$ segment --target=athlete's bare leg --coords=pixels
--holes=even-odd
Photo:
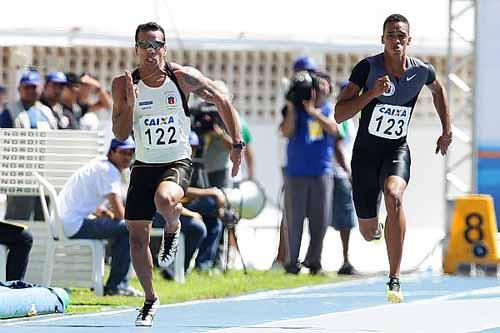
[[[406,228],[406,221],[403,206],[403,195],[407,185],[406,181],[402,178],[398,176],[391,176],[386,179],[384,186],[384,197],[387,213],[387,217],[385,227],[385,236],[390,269],[389,276],[394,277],[399,277],[400,273],[400,266],[402,257],[404,240]]]
[[[180,226],[179,218],[182,210],[182,205],[180,202],[184,195],[184,192],[181,186],[176,183],[169,181],[162,181],[159,185],[155,194],[154,200],[158,211],[163,217],[166,222],[165,225],[165,233],[174,233]]]
[[[127,225],[129,232],[132,264],[142,287],[145,293],[145,300],[153,300],[157,298],[156,294],[153,287],[152,278],[153,262],[151,253],[149,248],[151,224],[151,221],[127,221]]]

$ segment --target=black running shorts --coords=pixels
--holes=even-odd
[[[410,172],[411,158],[409,148],[406,142],[395,149],[387,152],[382,152],[354,151],[351,163],[352,175],[353,200],[358,218],[365,219],[369,219],[378,216],[378,212],[385,181],[390,176],[398,176],[404,179],[408,184],[410,177]]]
[[[128,190],[125,211],[125,220],[151,220],[157,210],[154,201],[154,196],[159,185],[163,181],[170,181],[176,183],[181,186],[185,194],[190,182],[192,167],[192,163],[190,159],[184,159],[166,164],[147,163],[136,161],[133,164],[130,178],[130,182]]]

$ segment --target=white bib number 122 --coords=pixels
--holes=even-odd
[[[176,143],[177,141],[178,140],[174,139],[176,132],[176,131],[175,127],[169,127],[166,129],[167,135],[165,135],[165,129],[161,127],[156,127],[158,128],[155,128],[153,133],[151,128],[148,128],[145,132],[148,138],[148,144],[150,145],[154,144],[155,145],[163,145]],[[165,139],[168,137],[168,140]]]
[[[140,119],[142,142],[147,150],[164,148],[171,147],[179,142],[178,141],[176,135],[177,131],[176,124],[172,117],[149,116],[145,116]]]
[[[399,106],[384,104],[377,104],[374,109],[371,118],[368,129],[370,134],[380,137],[390,139],[397,139],[406,136],[411,113],[411,107]]]

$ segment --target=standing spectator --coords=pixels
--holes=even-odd
[[[321,257],[324,237],[327,227],[331,209],[332,177],[333,138],[338,133],[331,106],[327,99],[331,91],[328,81],[306,71],[300,71],[292,77],[291,87],[287,96],[288,102],[284,121],[281,130],[283,135],[288,138],[287,153],[287,163],[285,171],[285,210],[286,228],[288,243],[288,259],[285,269],[287,273],[297,274],[301,271],[301,266],[298,260],[302,236],[304,219],[308,217],[309,223],[310,243],[303,265],[308,268],[311,274],[318,274],[321,270]]]
[[[285,228],[286,224],[285,220],[286,214],[283,213],[280,225],[280,235],[277,255],[272,265],[272,268],[280,268],[284,266],[286,262],[287,255],[286,236],[286,232]],[[293,66],[293,70],[294,74],[300,71],[307,71],[312,73],[316,71],[317,68],[315,62],[311,57],[305,56],[299,56],[294,62]],[[286,160],[286,152],[283,152],[283,162],[281,168],[283,179],[283,185],[280,191],[280,199],[282,193],[284,193],[285,178]],[[281,110],[282,120],[279,126],[280,133],[282,130],[287,112],[288,106],[285,104]],[[281,205],[281,199],[280,202]]]
[[[66,75],[62,72],[49,72],[45,78],[45,82],[44,89],[41,96],[40,101],[44,104],[51,109],[54,116],[57,120],[57,124],[59,129],[64,129],[68,128],[69,124],[69,118],[63,114],[63,108],[60,102],[64,87],[67,82]]]
[[[82,117],[80,120],[80,125],[82,129],[96,130],[99,125],[99,119],[96,114],[96,112],[103,109],[108,111],[112,108],[111,98],[110,96],[99,81],[88,73],[83,73],[80,77],[80,86],[78,93],[77,102],[81,109]]]
[[[66,73],[67,83],[64,87],[63,92],[61,98],[61,103],[63,107],[63,112],[64,116],[68,118],[69,124],[65,129],[80,129],[80,119],[82,115],[82,111],[80,106],[78,103],[78,92],[80,88],[80,79],[76,74],[72,73]]]
[[[332,226],[335,230],[339,231],[341,239],[343,252],[343,263],[341,267],[338,271],[338,274],[345,275],[352,275],[359,274],[349,261],[349,242],[351,230],[356,226],[356,217],[352,195],[352,189],[350,181],[350,170],[349,166],[354,134],[354,125],[351,119],[342,122],[339,126],[339,140],[336,140],[335,147],[335,157],[336,161],[334,171],[334,184],[332,208]]]
[[[121,172],[130,166],[134,153],[135,146],[134,141],[130,138],[125,141],[112,140],[110,146],[107,157],[92,160],[74,173],[68,180],[57,197],[64,231],[68,238],[77,239],[112,239],[111,258],[111,271],[104,289],[105,295],[141,296],[143,294],[129,286],[127,276],[130,266],[130,252],[129,235],[124,218],[124,205],[121,195],[122,191],[121,184]],[[110,209],[103,206],[105,199],[109,203]],[[90,218],[88,216],[94,213],[96,217]]]
[[[13,127],[11,116],[9,111],[7,107],[7,91],[5,87],[6,86],[0,85],[0,128],[9,128]]]
[[[7,223],[0,221],[0,244],[6,245],[9,251],[7,256],[6,277],[6,281],[19,280],[23,280],[27,269],[29,258],[29,254],[32,248],[33,238],[31,232],[21,225]],[[0,269],[4,269],[2,266]]]

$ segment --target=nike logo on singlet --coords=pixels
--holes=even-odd
[[[417,74],[415,74],[411,76],[406,78],[406,80],[407,82],[413,79]]]

